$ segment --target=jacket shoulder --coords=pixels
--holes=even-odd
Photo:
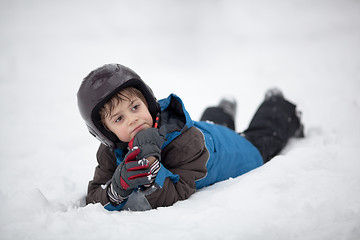
[[[197,162],[203,167],[205,166],[208,156],[208,152],[205,143],[204,135],[202,133],[199,129],[195,127],[191,127],[184,132],[164,148],[162,153],[164,156],[165,161],[163,162],[164,166],[168,168],[168,169],[175,168],[182,166],[182,168],[186,168],[189,163],[193,162]],[[199,161],[199,157],[204,161]]]
[[[162,151],[162,163],[164,167],[174,174],[179,176],[179,180],[175,182],[166,177],[163,187],[157,190],[153,193],[146,196],[147,199],[152,208],[156,208],[162,206],[169,206],[177,201],[186,199],[194,193],[196,192],[196,186],[195,181],[204,177],[207,173],[206,164],[209,158],[209,153],[206,147],[204,137],[201,131],[195,127],[191,127],[185,131],[179,136],[170,142]]]
[[[107,165],[112,168],[117,166],[116,163],[116,159],[115,154],[112,150],[112,149],[108,147],[103,144],[100,144],[96,154],[97,160],[100,165],[104,165],[107,166]]]

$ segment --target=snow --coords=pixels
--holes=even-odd
[[[360,239],[360,124],[360,2],[355,0],[292,0],[255,1],[219,0],[178,1],[174,0],[94,1],[1,0],[0,5],[0,93],[1,113],[0,176],[0,239],[146,239],[150,237],[163,239]],[[238,100],[237,131],[245,129],[267,89],[276,85],[282,89],[286,97],[297,103],[302,112],[306,130],[306,139],[292,139],[282,153],[266,165],[240,177],[215,184],[170,207],[144,212],[108,212],[99,204],[85,206],[84,201],[88,182],[92,177],[96,163],[95,154],[99,143],[89,135],[77,109],[76,93],[83,77],[94,68],[110,62],[121,63],[130,67],[140,74],[153,89],[159,99],[173,92],[181,97],[193,119],[198,119],[206,106],[217,104],[222,96],[232,95]]]

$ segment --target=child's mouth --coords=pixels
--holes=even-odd
[[[145,124],[140,124],[139,126],[135,128],[132,132],[135,132],[136,133],[142,130],[143,129],[143,125]]]

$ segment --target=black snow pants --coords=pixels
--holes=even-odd
[[[274,96],[269,99],[264,100],[257,110],[250,123],[248,128],[244,132],[240,133],[256,147],[262,155],[264,163],[268,162],[272,158],[278,154],[286,145],[290,137],[294,135],[295,131],[300,127],[300,120],[296,113],[296,106],[282,97]],[[225,126],[235,130],[235,125],[233,117],[225,112],[219,107],[210,107],[205,110],[201,118],[201,121],[211,121],[217,124]]]

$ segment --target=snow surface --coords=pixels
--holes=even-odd
[[[1,0],[0,5],[0,93],[1,115],[0,174],[0,239],[258,239],[360,239],[360,124],[360,2],[356,0],[252,0],[177,0],[87,1]],[[292,139],[284,151],[266,165],[240,177],[219,183],[200,191],[187,200],[170,207],[144,212],[107,212],[99,204],[85,206],[84,201],[88,182],[92,177],[96,164],[95,153],[99,143],[89,135],[77,110],[76,93],[83,77],[94,68],[110,62],[122,63],[134,69],[147,81],[159,99],[173,92],[181,96],[193,119],[198,119],[206,106],[217,104],[222,96],[231,95],[238,100],[237,131],[245,129],[268,87],[278,86],[302,110],[307,138],[298,140]]]

